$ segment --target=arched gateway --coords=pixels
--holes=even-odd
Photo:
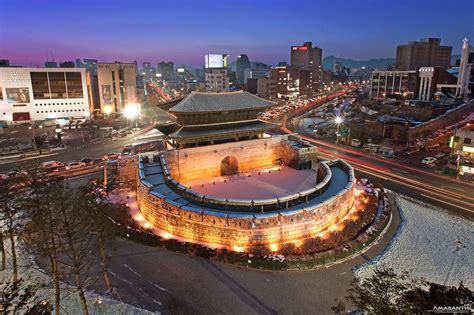
[[[220,175],[223,176],[227,176],[234,175],[238,173],[238,162],[235,156],[227,156],[221,161],[220,166]]]

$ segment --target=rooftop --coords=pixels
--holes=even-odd
[[[187,138],[204,137],[212,135],[217,135],[230,134],[242,132],[260,131],[264,131],[273,129],[278,127],[277,125],[256,119],[254,120],[242,121],[222,123],[211,124],[193,125],[183,126],[178,130],[170,134],[171,137],[176,138]]]
[[[176,105],[171,108],[169,112],[176,113],[199,112],[233,111],[238,110],[264,109],[275,105],[275,103],[261,98],[245,91],[239,90],[241,91],[229,92],[192,92]]]

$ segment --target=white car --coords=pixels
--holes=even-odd
[[[440,152],[436,154],[435,157],[439,159],[445,157],[447,154],[444,152]]]
[[[421,163],[428,166],[433,166],[437,163],[437,159],[434,157],[427,157],[423,159],[422,159]]]

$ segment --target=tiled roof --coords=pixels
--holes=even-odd
[[[272,130],[270,129],[278,128],[276,124],[269,123],[261,120],[256,119],[254,120],[242,121],[223,123],[216,124],[194,125],[183,126],[177,131],[169,135],[172,138],[179,139],[201,137],[213,135],[217,135],[230,134],[238,132],[259,131]]]
[[[187,96],[179,103],[171,108],[170,112],[175,113],[198,112],[204,112],[227,111],[249,109],[264,109],[274,105],[275,103],[261,98],[245,91],[237,91],[233,92],[193,92]]]

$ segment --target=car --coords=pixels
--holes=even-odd
[[[95,158],[92,162],[93,165],[102,164],[104,161],[104,159],[100,158],[96,159]]]
[[[117,136],[120,137],[124,137],[128,134],[127,133],[126,131],[122,131],[118,132]]]
[[[60,166],[64,166],[64,164],[60,162],[54,161],[46,161],[48,162],[43,162],[41,165],[43,169],[47,169],[59,167]]]
[[[118,153],[111,153],[104,155],[104,159],[107,160],[115,160],[119,158],[120,154]]]
[[[447,154],[444,152],[440,152],[438,153],[434,156],[438,159],[444,158]]]
[[[67,163],[66,168],[65,166],[66,170],[69,170],[79,168],[83,166],[79,163],[80,162],[74,161]]]
[[[84,158],[80,160],[81,165],[84,166],[92,165],[93,159],[91,158]]]
[[[428,166],[433,166],[437,163],[437,159],[434,157],[424,157],[426,158],[422,159],[421,163]]]

